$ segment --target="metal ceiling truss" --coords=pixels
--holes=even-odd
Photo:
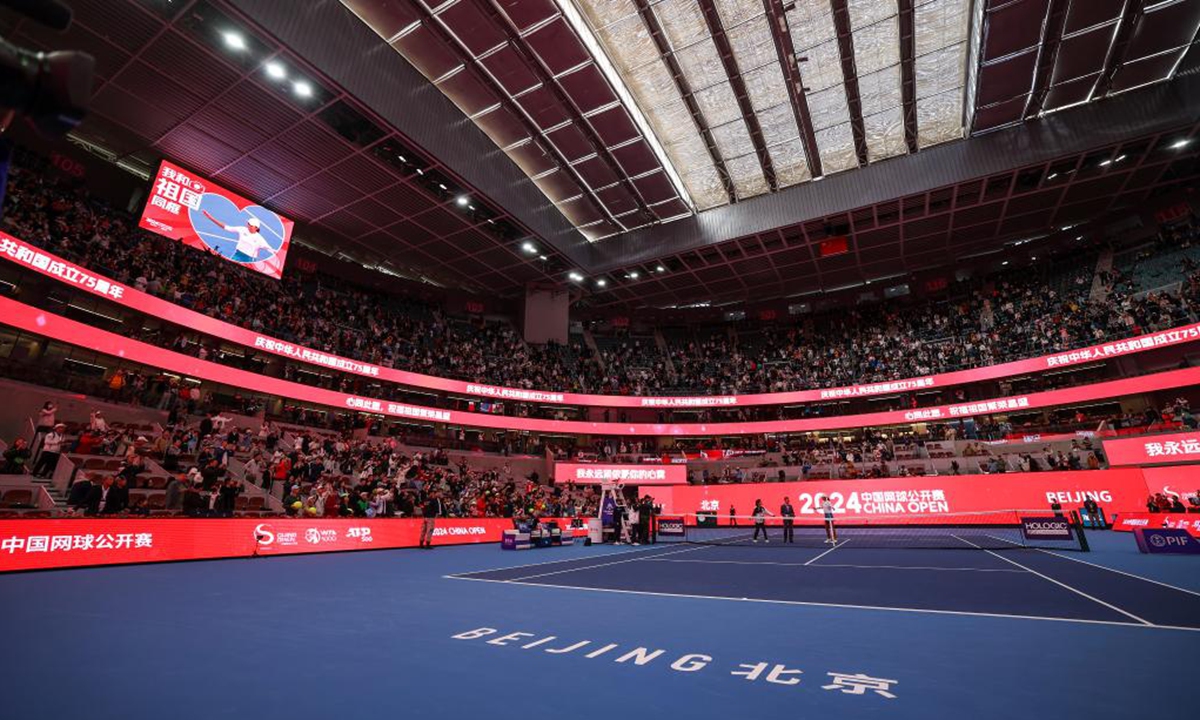
[[[849,109],[851,127],[858,166],[862,167],[868,164],[868,153],[865,134],[858,74],[855,64],[854,45],[851,22],[847,0],[832,0],[833,17],[844,80],[845,93]]]
[[[779,189],[773,164],[767,149],[759,119],[748,94],[741,70],[739,68],[720,16],[713,0],[698,0],[709,32],[717,49],[723,67],[746,125],[764,176],[771,192],[775,192]]]
[[[693,90],[670,47],[670,43],[656,15],[646,0],[633,0],[640,17],[645,24],[656,47],[673,80],[690,116],[697,127],[731,204],[737,201],[736,191],[721,152],[696,100]]]
[[[783,0],[763,0],[770,22],[771,33],[779,62],[784,72],[793,115],[801,134],[806,160],[812,177],[821,177],[823,173],[820,157],[801,73],[798,66],[798,60],[788,26]]]

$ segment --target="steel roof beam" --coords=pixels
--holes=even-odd
[[[737,201],[736,193],[722,155],[705,120],[688,82],[674,55],[666,35],[653,11],[646,0],[633,0],[640,16],[649,31],[659,53],[671,74],[682,99],[698,129],[715,168],[720,178],[730,204]]]
[[[716,7],[714,0],[699,0],[699,4],[710,33],[718,51],[721,61],[745,122],[762,171],[771,191],[776,192],[778,188],[774,167],[766,147],[758,117],[749,98],[743,78]]]
[[[915,33],[914,4],[913,0],[899,0],[899,8],[898,21],[899,29],[902,108],[906,146],[909,153],[915,153],[919,150],[915,82]]]
[[[763,0],[769,19],[769,23],[778,58],[783,70],[795,121],[799,130],[808,166],[812,177],[821,177],[823,173],[810,113],[805,95],[802,77],[787,22],[782,0]]]
[[[850,117],[853,139],[859,167],[867,166],[868,161],[868,152],[866,143],[859,87],[854,52],[851,23],[847,0],[831,0],[834,21]]]

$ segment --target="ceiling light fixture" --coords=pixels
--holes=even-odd
[[[466,195],[456,197],[456,203],[460,206],[464,207],[468,205],[469,201]]]
[[[640,276],[640,275],[637,271],[634,271],[630,272],[628,277],[633,280],[637,280]]]
[[[579,282],[583,280],[583,276],[576,272],[570,272],[568,276],[570,280],[575,282]]]
[[[239,51],[244,50],[248,47],[244,36],[239,33],[231,31],[222,32],[222,37],[227,47]]]
[[[597,286],[602,287],[606,287],[607,283],[606,279],[602,278],[601,278],[596,281]]]
[[[1169,146],[1172,149],[1180,149],[1187,146],[1192,141],[1188,138],[1183,138],[1173,143]]]
[[[311,84],[306,81],[296,81],[293,85],[293,89],[296,95],[303,98],[307,98],[313,96],[313,88]]]
[[[270,61],[265,64],[265,68],[267,75],[273,79],[281,80],[286,78],[286,68],[280,63],[276,61]]]
[[[658,265],[656,268],[656,271],[662,273],[660,272],[665,272],[666,268],[662,265]]]
[[[526,253],[533,254],[537,254],[537,248],[530,242],[527,241],[523,243],[522,248]]]

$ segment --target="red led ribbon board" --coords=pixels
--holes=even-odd
[[[295,519],[289,518],[225,519],[149,518],[85,519],[0,520],[0,572],[99,565],[225,558],[414,547],[418,544],[422,519]],[[433,545],[445,545],[500,542],[502,531],[514,527],[511,518],[468,518],[464,519],[438,519],[434,530]],[[560,527],[566,527],[570,522],[559,518]]]
[[[389,368],[339,356],[287,342],[233,325],[163,300],[90,271],[0,231],[0,259],[4,259],[55,280],[147,314],[245,347],[322,367],[426,389],[478,396],[501,402],[508,401],[600,407],[626,407],[664,409],[706,407],[718,408],[812,402],[946,387],[1037,372],[1193,342],[1200,340],[1200,322],[1137,337],[1055,354],[967,370],[892,381],[822,389],[757,394],[678,397],[610,396],[495,386],[443,378]]]
[[[985,414],[1055,406],[1200,384],[1200,366],[1020,396],[908,410],[885,411],[855,415],[772,421],[666,424],[547,420],[440,409],[354,395],[322,389],[225,366],[140,342],[0,296],[0,324],[125,360],[237,388],[330,407],[420,421],[510,430],[588,435],[699,436],[799,432],[956,420]]]

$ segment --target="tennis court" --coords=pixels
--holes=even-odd
[[[1007,720],[1020,711],[1052,712],[1065,717],[1195,717],[1183,691],[1192,686],[1200,646],[1200,566],[1194,557],[1141,556],[1127,533],[1088,533],[1093,552],[855,547],[856,537],[836,546],[723,545],[581,546],[503,553],[494,545],[227,560],[37,572],[0,576],[0,613],[5,625],[0,667],[6,685],[5,718],[160,720],[165,706],[174,720],[366,718],[404,716],[496,719],[601,714],[715,718],[759,716],[914,719],[970,716],[974,720]]]
[[[750,545],[740,536],[734,544],[663,545],[630,553],[619,559],[575,560],[449,576],[454,579],[565,588],[603,592],[636,593],[738,601],[980,615],[1200,629],[1200,594],[1125,574],[1088,562],[1088,556],[1035,548],[1013,548],[1000,551],[971,546],[976,534],[954,534],[963,545],[963,550],[855,545],[877,543],[888,530],[865,530],[834,545],[807,547],[813,536],[802,537],[800,546],[777,544]]]

